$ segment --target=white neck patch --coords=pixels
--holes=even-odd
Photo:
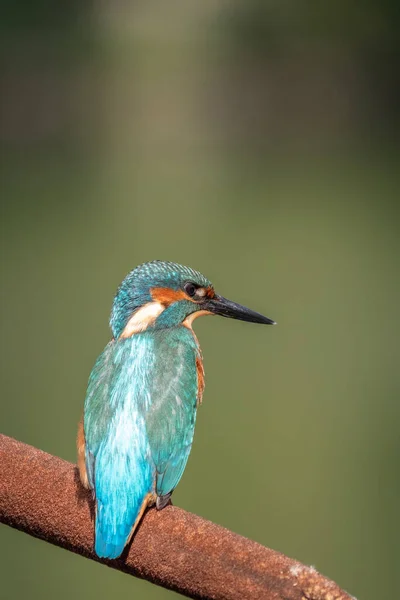
[[[137,333],[145,331],[149,325],[152,325],[160,314],[164,311],[165,307],[159,302],[149,302],[143,306],[132,315],[120,336],[120,339],[128,338]]]

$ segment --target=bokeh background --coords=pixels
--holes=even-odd
[[[173,499],[175,504],[318,568],[361,600],[398,597],[400,476],[398,323],[399,319],[399,74],[399,3],[387,0],[331,3],[252,0],[215,0],[35,2],[25,0],[2,8],[0,97],[2,294],[1,431],[74,462],[75,436],[90,368],[109,338],[108,317],[114,291],[127,272],[139,263],[156,258],[181,262],[203,271],[222,294],[277,319],[278,327],[266,328],[215,318],[195,322],[204,354],[207,385],[189,465]],[[1,599],[134,597],[147,600],[172,599],[175,594],[111,570],[2,526],[0,530]]]

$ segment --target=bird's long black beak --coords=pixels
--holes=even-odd
[[[214,297],[206,301],[204,308],[214,314],[222,316],[227,318],[231,318],[248,322],[273,325],[276,324],[273,320],[262,315],[252,310],[216,294]]]

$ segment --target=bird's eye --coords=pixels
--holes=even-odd
[[[184,285],[184,289],[186,293],[187,293],[189,297],[193,297],[195,295],[196,291],[196,287],[193,283],[189,282]]]

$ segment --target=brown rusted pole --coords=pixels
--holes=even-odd
[[[80,486],[75,466],[70,463],[8,437],[0,434],[0,522],[119,570],[181,593],[192,598],[222,600],[350,600],[351,596],[313,569],[179,508],[170,506],[159,512],[153,509],[146,514],[129,548],[120,560],[106,561],[97,558],[93,551],[93,503],[90,494]]]

